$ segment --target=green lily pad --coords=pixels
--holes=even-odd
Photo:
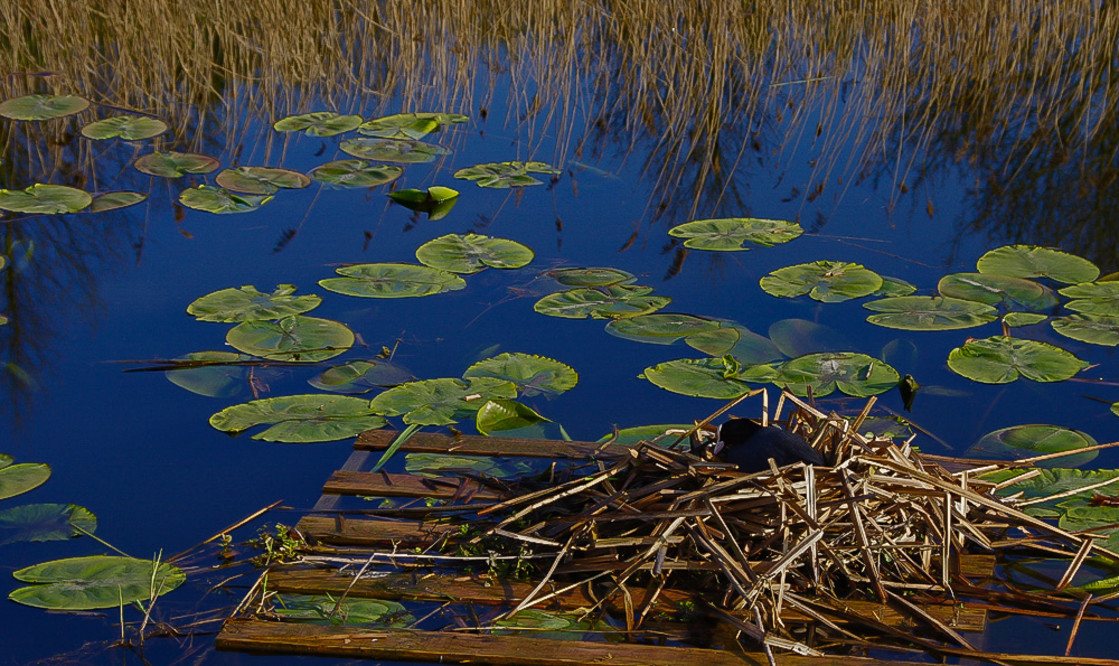
[[[97,517],[86,508],[72,504],[60,504],[48,503],[22,505],[0,511],[0,543],[62,541],[96,531]]]
[[[115,191],[99,195],[93,198],[90,208],[91,212],[103,212],[128,207],[144,201],[148,198],[147,194],[131,191]]]
[[[216,159],[205,155],[190,153],[183,153],[172,151],[164,153],[157,151],[138,158],[133,166],[143,173],[154,176],[168,178],[176,178],[191,174],[204,174],[212,172],[220,166],[220,162]]]
[[[193,315],[200,321],[227,323],[260,320],[278,319],[292,315],[305,313],[317,307],[322,301],[321,297],[313,294],[298,296],[293,295],[296,290],[295,285],[281,284],[270,294],[261,293],[252,285],[219,290],[198,298],[187,307],[187,313]]]
[[[339,147],[344,152],[358,158],[376,161],[411,164],[432,162],[439,157],[449,154],[449,150],[441,146],[418,141],[368,138],[361,137],[347,140],[342,142]]]
[[[496,431],[514,430],[527,427],[535,424],[550,421],[529,407],[517,401],[501,399],[489,399],[475,414],[475,426],[479,433],[486,435]]]
[[[51,474],[51,468],[45,463],[22,463],[13,465],[9,463],[0,468],[0,500],[16,496],[30,491],[46,482]]]
[[[970,328],[994,321],[998,318],[996,309],[989,305],[971,300],[963,300],[955,298],[930,296],[902,296],[871,301],[863,304],[864,308],[881,313],[868,316],[867,322],[889,328],[908,330],[946,330]]]
[[[9,321],[8,317],[2,314],[0,314],[0,326],[5,325],[9,322]]]
[[[1021,494],[1022,500],[1031,500],[1060,495],[1060,497],[1031,505],[1024,510],[1031,515],[1049,518],[1056,518],[1064,514],[1068,508],[1078,506],[1087,506],[1094,494],[1109,496],[1119,495],[1119,470],[1112,469],[1102,470],[1083,470],[1064,468],[1041,469],[1039,474],[1004,487],[996,493],[1003,497]],[[1029,471],[1028,470],[1006,470],[997,475],[991,474],[985,475],[983,479],[1001,482],[1004,476],[1011,478]],[[1087,489],[1070,495],[1064,495],[1070,491],[1076,491],[1081,488]],[[1113,482],[1103,486],[1108,480]]]
[[[128,115],[120,115],[93,122],[85,126],[81,130],[82,135],[92,140],[104,140],[118,137],[128,141],[137,141],[154,137],[167,131],[168,127],[166,123],[160,120],[146,116]]]
[[[1031,280],[1004,275],[985,273],[956,273],[942,277],[938,284],[938,290],[943,296],[994,305],[1001,305],[1012,308],[1022,308],[1034,311],[1051,309],[1058,303],[1051,289]]]
[[[1002,320],[1008,327],[1019,327],[1037,324],[1047,319],[1047,315],[1038,313],[1020,312],[1010,312],[1003,316]]]
[[[633,274],[619,269],[598,267],[588,268],[565,268],[546,271],[543,275],[554,280],[561,285],[575,287],[602,287],[621,284],[628,284],[633,282],[637,279]]]
[[[26,96],[7,100],[0,104],[0,116],[15,120],[29,120],[38,121],[52,119],[74,114],[84,110],[89,107],[89,101],[82,97],[74,95],[53,96],[38,94]]]
[[[1088,364],[1067,351],[1044,342],[997,336],[989,338],[969,341],[964,346],[953,349],[948,356],[948,366],[956,373],[978,382],[993,384],[1007,383],[1016,380],[1020,375],[1032,380],[1042,382],[1060,381],[1071,378]]]
[[[663,445],[667,445],[679,435],[685,434],[693,428],[693,424],[653,424],[651,425],[636,426],[619,429],[612,433],[604,436],[597,441],[604,443],[608,442],[619,445],[632,446],[644,441],[651,442],[660,438]],[[671,438],[666,441],[662,438],[666,435]]]
[[[419,297],[463,289],[466,283],[461,277],[453,273],[421,265],[390,263],[348,265],[335,270],[342,277],[320,280],[319,285],[328,290],[346,295],[370,298],[396,298]]]
[[[287,169],[252,166],[244,166],[224,170],[215,177],[217,184],[229,190],[248,194],[265,195],[274,193],[279,189],[301,189],[309,185],[310,179],[307,175]]]
[[[684,395],[728,400],[739,397],[754,389],[750,383],[766,383],[776,376],[776,371],[769,365],[743,366],[731,357],[726,356],[718,358],[690,359],[678,359],[662,363],[646,368],[640,377],[665,390]]]
[[[474,456],[450,455],[443,453],[407,453],[405,457],[405,469],[408,473],[427,478],[442,478],[465,475],[476,477],[486,477],[503,479],[521,476],[533,472],[532,466],[522,461],[508,458],[504,459],[494,456]]]
[[[740,325],[723,321],[719,328],[690,334],[684,339],[687,345],[708,355],[715,356],[730,355],[745,365],[759,364],[781,359],[785,356],[769,338],[755,333]]]
[[[226,408],[212,415],[209,420],[210,425],[220,431],[236,434],[258,425],[272,424],[269,428],[253,436],[255,440],[297,443],[332,441],[353,437],[367,430],[383,427],[387,422],[372,409],[368,400],[350,396],[315,394],[305,394],[255,400]]]
[[[516,386],[511,382],[491,377],[472,377],[468,383],[452,378],[433,379],[407,383],[387,390],[373,398],[371,405],[376,412],[386,416],[403,416],[404,423],[422,425],[451,425],[460,417],[473,414],[491,399],[512,399],[516,397]]]
[[[838,302],[863,297],[875,292],[882,286],[882,278],[874,272],[854,263],[825,260],[789,266],[774,271],[760,280],[760,286],[768,294],[779,297],[792,298],[807,294],[813,299],[823,302]]]
[[[234,194],[223,188],[210,186],[204,184],[194,188],[187,189],[180,193],[179,202],[186,207],[215,214],[225,214],[246,213],[255,211],[273,199],[273,196],[240,195]]]
[[[836,390],[855,397],[866,397],[886,392],[896,387],[901,377],[894,368],[882,361],[863,354],[851,352],[825,352],[806,355],[789,360],[779,367],[779,376],[772,382],[800,396],[807,395],[807,387],[811,387],[814,396],[825,396]]]
[[[965,457],[1000,460],[1015,460],[1049,453],[1062,452],[1095,446],[1098,442],[1087,434],[1080,431],[1055,425],[1031,424],[1005,428],[988,433],[967,451]],[[1094,460],[1098,454],[1097,450],[1039,462],[1038,467],[1078,467]]]
[[[693,249],[719,251],[736,251],[749,250],[745,243],[766,247],[790,241],[803,233],[803,229],[798,223],[779,220],[752,218],[719,218],[697,220],[685,223],[672,228],[668,232],[670,236],[686,239],[683,246]]]
[[[339,322],[301,315],[292,315],[277,322],[265,321],[245,321],[230,329],[226,336],[227,342],[241,352],[266,359],[293,362],[318,362],[340,355],[352,346],[355,338],[351,330]]]
[[[907,421],[899,417],[868,417],[863,422],[860,429],[860,434],[881,438],[900,439],[905,439],[911,436],[913,432]]]
[[[289,116],[277,121],[273,125],[273,129],[282,132],[303,131],[306,135],[322,137],[332,136],[355,129],[362,123],[363,119],[361,115],[342,115],[332,112],[311,112],[311,113]]]
[[[439,130],[445,125],[465,122],[470,118],[464,115],[451,113],[440,113],[421,112],[417,113],[402,113],[379,118],[363,123],[358,129],[359,133],[383,138],[419,140],[431,133]]]
[[[625,339],[654,344],[669,345],[684,337],[720,329],[720,322],[685,314],[673,313],[655,313],[641,316],[613,320],[607,323],[606,328],[607,333]]]
[[[57,560],[38,564],[15,571],[13,575],[17,580],[35,585],[19,588],[10,593],[9,599],[25,605],[54,610],[87,610],[119,607],[137,601],[145,601],[176,589],[185,581],[185,574],[177,567],[164,563],[157,565],[153,561],[127,557],[98,555]]]
[[[403,605],[396,601],[367,599],[347,597],[340,600],[327,595],[309,595],[286,593],[274,596],[271,612],[285,620],[318,624],[404,628],[414,623],[415,619]]]
[[[505,188],[538,185],[543,182],[528,174],[533,173],[553,175],[561,172],[544,162],[529,162],[511,161],[507,162],[478,164],[474,166],[460,169],[453,174],[455,178],[474,181],[479,187],[496,188]]]
[[[1050,248],[1028,245],[1010,245],[994,249],[984,254],[977,262],[977,268],[980,273],[997,274],[1022,278],[1045,277],[1061,283],[1072,284],[1094,281],[1099,275],[1099,269],[1091,262],[1081,257]]]
[[[853,347],[843,334],[835,329],[807,320],[794,318],[777,321],[768,328],[769,338],[783,355],[789,357],[796,357],[811,353],[826,351],[844,351]]]
[[[1069,338],[1088,343],[1105,346],[1114,346],[1119,345],[1119,316],[1101,316],[1085,314],[1054,318],[1051,322],[1052,328],[1058,333]]]
[[[164,371],[165,377],[176,385],[198,395],[224,398],[233,397],[241,393],[247,384],[249,373],[245,367],[237,364],[252,359],[250,356],[224,351],[203,351],[189,353],[174,360],[187,362],[183,368]],[[198,364],[192,368],[190,361]]]
[[[555,317],[580,319],[588,317],[603,319],[612,319],[635,316],[652,313],[668,305],[672,300],[667,297],[652,295],[653,288],[641,286],[618,284],[599,288],[580,288],[553,293],[542,298],[534,304],[534,310],[539,313]]]
[[[1073,299],[1065,303],[1065,307],[1071,310],[1085,314],[1105,316],[1119,316],[1119,282],[1113,281],[1101,281],[1074,285],[1060,290],[1060,294]]]
[[[413,374],[400,366],[388,361],[380,360],[355,360],[328,368],[308,381],[310,385],[318,389],[337,393],[354,394],[366,393],[377,388],[386,388],[399,385],[416,379]]]
[[[535,638],[555,640],[582,640],[586,632],[594,628],[593,623],[582,620],[580,614],[572,613],[561,615],[530,608],[519,611],[514,615],[495,621],[493,626],[501,628],[493,631],[494,635],[526,635]]]
[[[391,192],[387,195],[395,202],[411,210],[425,213],[431,221],[435,221],[444,218],[453,208],[457,202],[459,192],[451,188],[439,186],[433,186],[426,190],[410,189],[402,189]]]
[[[375,165],[364,160],[352,159],[328,162],[312,169],[309,175],[311,179],[340,187],[355,188],[369,188],[389,183],[397,179],[404,172],[401,167],[389,165]]]
[[[525,397],[531,397],[542,393],[550,396],[559,395],[574,387],[578,381],[578,374],[569,366],[551,358],[515,352],[506,353],[474,363],[463,374],[464,380],[476,377],[490,377],[513,382]]]
[[[11,465],[14,463],[14,459],[12,455],[0,453],[0,470]]]
[[[882,275],[883,285],[870,296],[882,298],[906,296],[918,291],[916,286],[901,279]]]
[[[526,246],[511,240],[470,233],[465,235],[448,234],[424,243],[415,251],[416,258],[422,263],[430,267],[456,273],[474,273],[488,267],[499,269],[513,269],[522,267],[531,262],[534,257],[533,251]]]
[[[57,214],[72,213],[82,210],[91,204],[92,198],[90,194],[80,189],[65,186],[42,184],[35,184],[21,191],[0,189],[0,210],[29,214]]]

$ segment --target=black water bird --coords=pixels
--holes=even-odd
[[[725,461],[736,464],[740,471],[750,473],[768,470],[770,457],[774,459],[778,467],[801,462],[822,466],[826,465],[825,459],[800,436],[773,425],[764,427],[749,419],[733,418],[719,426],[713,453]]]

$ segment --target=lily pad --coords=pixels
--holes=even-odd
[[[1031,280],[1004,275],[984,273],[956,273],[942,277],[938,284],[938,290],[943,296],[1011,308],[1022,308],[1033,311],[1052,309],[1058,303],[1051,289]]]
[[[344,140],[340,145],[341,150],[357,158],[378,161],[409,164],[414,163],[427,163],[451,152],[444,147],[419,141],[363,138]]]
[[[46,482],[51,474],[51,468],[45,463],[23,463],[14,465],[8,464],[0,467],[0,500],[16,496],[30,491]]]
[[[399,385],[416,379],[411,373],[402,367],[391,362],[382,360],[355,360],[328,368],[307,382],[317,389],[339,393],[352,394],[366,393],[377,388],[386,388]]]
[[[948,366],[956,373],[978,382],[993,384],[1007,383],[1016,380],[1020,375],[1032,380],[1042,382],[1062,381],[1075,375],[1088,364],[1067,351],[1044,342],[997,336],[968,342],[963,346],[952,350],[948,358]]]
[[[323,137],[335,135],[356,129],[364,119],[359,115],[342,115],[332,112],[313,112],[305,114],[289,116],[273,123],[273,129],[282,132],[303,131],[306,135]]]
[[[91,212],[103,212],[128,207],[144,201],[148,198],[147,194],[131,191],[115,191],[99,195],[93,198],[90,208]]]
[[[620,445],[632,446],[644,441],[651,442],[660,438],[659,443],[663,445],[669,445],[677,436],[685,434],[693,428],[693,424],[653,424],[619,429],[612,433],[604,436],[597,441],[604,443],[608,442]]]
[[[440,113],[421,112],[417,113],[402,113],[379,118],[363,123],[358,129],[359,133],[384,138],[418,140],[433,132],[440,130],[445,125],[464,122],[468,120],[468,116],[451,113]]]
[[[422,425],[450,425],[463,416],[472,415],[490,399],[512,399],[516,397],[516,386],[511,382],[491,377],[472,377],[468,383],[452,378],[433,379],[407,383],[387,390],[374,398],[371,405],[376,412],[386,416],[403,416],[404,423]]]
[[[294,362],[318,362],[340,355],[352,346],[355,338],[351,330],[339,322],[301,315],[292,315],[277,322],[267,321],[245,321],[230,329],[226,336],[227,343],[244,353],[270,360]]]
[[[539,423],[551,421],[529,407],[517,401],[500,399],[489,399],[475,414],[475,426],[479,433],[486,435],[496,431],[514,430],[527,427]]]
[[[522,461],[508,458],[503,459],[495,456],[476,456],[450,455],[443,453],[408,453],[405,457],[405,469],[408,473],[427,478],[444,478],[459,475],[477,476],[503,479],[526,475],[534,470],[532,466]]]
[[[479,187],[496,188],[505,188],[538,185],[543,182],[528,174],[532,173],[553,175],[561,172],[544,162],[529,162],[511,161],[507,162],[479,164],[471,167],[460,169],[453,174],[455,178],[474,181]]]
[[[1038,313],[1020,312],[1011,312],[1004,315],[1002,319],[1003,323],[1010,327],[1019,327],[1037,324],[1047,319],[1047,315]]]
[[[646,368],[640,377],[665,390],[684,395],[728,400],[739,397],[754,389],[750,383],[767,383],[776,376],[776,371],[769,365],[743,366],[731,357],[725,356],[718,358],[692,359],[677,359]]]
[[[217,184],[229,190],[248,194],[265,195],[274,193],[279,189],[301,189],[309,185],[310,179],[307,175],[287,169],[253,166],[244,166],[224,170],[215,177]]]
[[[82,210],[91,204],[92,198],[90,194],[80,189],[64,186],[44,184],[35,184],[21,191],[0,189],[0,210],[29,214],[57,214],[72,213]]]
[[[456,291],[465,288],[465,280],[453,273],[421,265],[390,263],[348,265],[335,270],[341,277],[320,280],[319,285],[331,291],[352,296],[371,298],[400,298],[428,296],[448,291]]]
[[[779,367],[779,376],[772,382],[800,396],[806,395],[809,386],[814,396],[825,396],[836,390],[855,397],[866,397],[886,392],[896,387],[901,377],[894,368],[882,361],[863,354],[851,352],[825,352],[806,355],[789,360]]]
[[[488,267],[499,269],[513,269],[522,267],[531,262],[534,257],[533,251],[524,245],[511,240],[470,233],[465,235],[448,234],[424,243],[416,251],[416,258],[422,263],[430,267],[456,273],[473,273]]]
[[[916,286],[901,279],[882,275],[883,285],[870,296],[883,298],[890,297],[906,296],[918,291]]]
[[[35,585],[19,588],[10,593],[9,600],[26,605],[55,610],[84,610],[114,608],[137,601],[145,601],[177,589],[185,580],[185,574],[177,567],[164,563],[157,565],[153,561],[127,557],[98,555],[50,561],[15,571],[13,575],[17,580]]]
[[[1099,269],[1091,262],[1081,257],[1050,248],[1028,245],[1010,245],[993,249],[982,256],[977,262],[977,268],[980,273],[997,274],[1022,278],[1045,277],[1061,283],[1072,284],[1094,281],[1099,275]]]
[[[779,220],[752,218],[719,218],[697,220],[685,223],[672,228],[668,232],[670,236],[686,239],[683,246],[693,249],[720,251],[734,251],[749,250],[745,243],[766,247],[790,241],[803,233],[803,229],[798,223]]]
[[[1119,281],[1101,281],[1074,285],[1060,289],[1060,294],[1073,299],[1063,305],[1068,309],[1085,314],[1108,316],[1119,316]]]
[[[15,120],[27,120],[38,121],[52,119],[74,114],[84,110],[89,107],[89,101],[82,97],[74,95],[55,96],[39,94],[25,96],[7,100],[0,104],[0,116]]]
[[[1112,469],[1098,470],[1083,470],[1064,468],[1041,469],[1039,474],[1007,486],[996,492],[1003,497],[1021,494],[1021,500],[1031,500],[1055,496],[1059,496],[1054,499],[1034,504],[1024,509],[1028,514],[1049,518],[1055,518],[1064,514],[1069,507],[1089,505],[1091,497],[1095,494],[1110,496],[1119,495],[1119,470]],[[1012,476],[1021,474],[1028,470],[1008,470],[1003,474]],[[997,482],[1004,480],[994,475],[985,475],[984,479],[991,479]],[[1082,491],[1066,494],[1070,491],[1076,491],[1081,488],[1086,488]]]
[[[295,296],[296,286],[288,284],[281,284],[270,294],[261,293],[252,285],[219,290],[198,298],[187,307],[187,312],[201,321],[228,323],[261,320],[278,319],[292,315],[305,313],[317,307],[321,302],[322,298],[314,294]]]
[[[994,321],[998,318],[996,309],[990,305],[974,301],[946,297],[926,296],[901,296],[871,301],[863,304],[864,308],[881,313],[868,316],[867,322],[889,328],[908,330],[946,330],[970,328]]]
[[[610,321],[606,326],[607,333],[625,339],[654,344],[668,345],[688,336],[720,329],[720,322],[680,313],[655,313]]]
[[[687,345],[706,354],[713,356],[731,355],[741,363],[747,365],[758,364],[781,359],[784,355],[769,338],[755,333],[740,325],[727,322],[722,322],[719,328],[690,334],[684,339]]]
[[[157,151],[138,158],[133,166],[143,173],[157,177],[176,178],[191,174],[204,174],[209,173],[217,169],[221,163],[216,159],[205,155],[191,153],[171,152],[161,152]]]
[[[403,628],[414,623],[415,619],[401,603],[395,601],[354,598],[348,597],[340,599],[325,595],[309,595],[286,593],[274,597],[271,612],[287,621],[305,622],[317,624],[387,627]]]
[[[843,334],[835,329],[807,320],[794,318],[777,321],[768,328],[769,338],[783,355],[789,357],[796,357],[811,353],[826,351],[844,351],[853,347]]]
[[[241,195],[234,194],[223,188],[210,186],[204,184],[194,188],[187,189],[180,193],[179,202],[188,208],[216,214],[223,214],[246,213],[255,211],[273,199],[273,196]]]
[[[589,268],[565,268],[546,271],[543,275],[554,280],[561,285],[575,287],[602,287],[620,284],[628,284],[633,282],[637,279],[633,274],[619,269],[600,267],[591,267]]]
[[[542,298],[534,304],[534,310],[539,313],[555,317],[580,319],[588,317],[603,319],[612,319],[635,316],[652,313],[668,305],[672,301],[668,297],[652,295],[653,288],[641,286],[618,284],[599,288],[580,288],[553,293]]]
[[[1084,432],[1055,425],[1031,424],[1005,428],[988,433],[967,451],[966,457],[999,460],[1015,460],[1050,453],[1069,451],[1095,446],[1097,441]],[[1080,454],[1070,455],[1037,463],[1038,467],[1078,467],[1094,460],[1098,454],[1097,450]]]
[[[332,441],[353,437],[367,430],[383,427],[387,422],[372,409],[368,400],[349,396],[314,394],[305,394],[255,400],[223,409],[210,417],[209,424],[220,431],[236,434],[258,425],[271,424],[269,428],[253,436],[257,440],[297,443]]]
[[[236,363],[251,360],[250,356],[224,351],[203,351],[190,353],[174,360],[187,362],[185,368],[166,370],[165,375],[168,380],[178,386],[198,395],[223,398],[234,397],[243,391],[248,379],[248,369]],[[199,364],[190,368],[190,362]]]
[[[443,218],[452,210],[458,199],[459,192],[451,188],[439,186],[432,186],[425,191],[416,189],[402,189],[391,192],[387,195],[395,202],[409,209],[426,213],[431,221],[438,220]]]
[[[104,140],[118,137],[124,140],[133,141],[148,139],[167,131],[168,127],[166,123],[160,120],[146,116],[128,115],[120,115],[93,122],[85,126],[81,130],[82,135],[92,140]]]
[[[463,378],[468,379],[475,377],[490,377],[513,382],[524,396],[529,397],[543,393],[552,396],[561,394],[574,387],[578,381],[578,375],[570,366],[553,359],[535,355],[514,352],[501,354],[495,357],[482,360],[470,366],[463,374]]]
[[[351,188],[368,188],[389,183],[397,179],[404,172],[401,167],[389,165],[375,165],[365,160],[352,159],[328,162],[312,169],[309,175],[311,179],[337,186]]]
[[[760,286],[768,294],[779,297],[792,298],[807,294],[813,299],[823,302],[838,302],[867,296],[882,287],[882,278],[874,272],[854,263],[825,260],[790,266],[775,270],[760,280]]]
[[[60,504],[48,503],[22,505],[0,511],[0,543],[62,541],[96,531],[97,517],[86,508],[72,504]]]
[[[1101,316],[1085,314],[1054,318],[1051,322],[1052,328],[1058,333],[1069,338],[1092,344],[1107,346],[1114,346],[1119,345],[1119,316]]]

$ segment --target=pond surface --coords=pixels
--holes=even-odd
[[[1119,421],[1107,408],[1118,399],[1114,351],[1058,336],[1047,323],[1013,330],[1017,336],[1053,343],[1095,364],[1070,382],[989,385],[968,381],[946,368],[948,352],[968,339],[999,335],[997,322],[973,330],[914,333],[872,326],[860,300],[839,303],[773,298],[759,288],[759,279],[780,267],[819,260],[854,262],[933,294],[942,275],[972,271],[984,252],[1009,242],[1056,246],[1092,259],[1105,274],[1119,270],[1114,253],[1114,145],[1119,133],[1106,85],[1089,97],[1080,135],[1061,138],[1045,116],[1020,121],[997,116],[1007,108],[1050,108],[1051,99],[1010,83],[988,118],[918,107],[919,94],[873,113],[866,108],[877,95],[876,61],[853,59],[818,80],[812,71],[774,73],[751,109],[725,102],[712,119],[647,117],[649,100],[634,100],[632,110],[607,93],[610,83],[572,75],[555,90],[542,65],[510,47],[495,61],[478,56],[476,76],[463,91],[422,95],[403,87],[375,96],[294,95],[258,108],[266,89],[227,84],[227,106],[188,110],[198,124],[154,140],[158,148],[206,153],[226,167],[257,164],[306,172],[330,160],[348,159],[339,144],[354,134],[323,138],[275,132],[270,124],[287,115],[328,109],[370,118],[397,112],[446,111],[470,117],[425,138],[451,151],[430,164],[411,164],[391,186],[347,190],[320,185],[280,193],[257,212],[218,216],[182,207],[176,199],[187,186],[214,183],[213,174],[169,180],[143,175],[130,166],[153,142],[89,142],[72,131],[114,110],[96,107],[75,119],[20,124],[5,119],[4,189],[21,189],[37,182],[80,183],[87,191],[134,190],[150,195],[144,203],[109,213],[0,218],[9,264],[4,270],[0,359],[9,364],[0,421],[0,452],[52,466],[51,480],[20,501],[77,503],[98,514],[97,536],[136,558],[178,553],[277,500],[297,510],[313,506],[323,483],[348,457],[352,440],[302,445],[232,438],[207,424],[213,412],[254,398],[314,392],[307,383],[321,368],[262,368],[254,385],[241,381],[238,395],[215,398],[187,392],[156,371],[129,372],[192,352],[224,349],[228,325],[197,321],[184,311],[193,300],[216,290],[252,284],[265,293],[284,283],[324,298],[312,315],[342,322],[358,335],[358,344],[337,361],[373,357],[384,348],[415,378],[459,377],[470,364],[506,351],[536,354],[562,361],[580,373],[577,387],[555,398],[523,400],[552,421],[544,434],[592,441],[626,426],[702,420],[724,402],[670,393],[639,377],[647,366],[704,355],[685,345],[651,346],[609,335],[604,320],[551,318],[533,311],[534,301],[556,288],[541,275],[551,268],[603,266],[625,270],[672,302],[664,311],[731,320],[765,336],[778,321],[805,320],[831,328],[826,344],[890,360],[923,385],[908,414],[897,390],[879,395],[880,411],[902,414],[936,437],[918,436],[926,452],[962,455],[986,433],[1030,422],[1083,430],[1101,443],[1119,439]],[[441,235],[472,233],[515,240],[535,250],[534,260],[524,268],[468,274],[463,290],[414,299],[358,299],[318,287],[341,264],[415,261],[415,248]],[[113,640],[115,614],[59,615],[4,602],[5,663],[24,663],[62,653],[95,662],[127,661],[133,655],[81,646]],[[692,219],[752,216],[799,222],[807,232],[789,243],[742,252],[687,250],[666,231]],[[476,163],[539,159],[561,170],[541,185],[504,190],[480,188],[451,174]],[[1068,632],[1042,622],[1017,619],[986,634],[986,649],[1062,651]],[[104,546],[87,539],[0,546],[5,572],[50,559],[105,552]],[[462,193],[448,216],[432,221],[387,199],[389,189],[451,186]],[[261,660],[214,652],[203,637],[186,644],[163,638],[148,647],[153,664],[182,656],[214,664]],[[26,77],[2,90],[4,99],[38,91],[111,96],[111,91],[57,78]],[[218,576],[162,600],[168,617],[188,613]],[[1076,647],[1086,655],[1109,655],[1102,623],[1082,630]],[[842,412],[858,412],[864,401],[833,394],[820,403]],[[291,512],[274,514],[237,532],[247,540],[259,525],[299,520]],[[236,602],[237,589],[204,597],[198,609]],[[1117,468],[1119,453],[1104,449],[1089,467]],[[1026,649],[1019,644],[1023,630],[1037,638]],[[756,416],[755,400],[739,415]],[[1080,75],[1057,72],[1058,83]]]

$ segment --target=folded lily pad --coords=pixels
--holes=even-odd
[[[305,313],[317,307],[322,301],[321,297],[314,294],[295,296],[296,286],[288,284],[281,284],[270,294],[261,293],[252,285],[219,290],[198,298],[187,307],[187,312],[201,321],[228,323],[248,321],[278,319],[292,315]]]
[[[390,263],[348,265],[335,270],[341,277],[320,280],[319,285],[328,290],[346,295],[370,298],[399,298],[428,296],[448,291],[456,291],[465,288],[465,280],[453,273],[421,265]]]
[[[303,131],[306,135],[323,137],[335,135],[355,129],[362,123],[363,119],[361,115],[342,115],[332,112],[313,112],[305,114],[289,116],[273,123],[273,129],[282,132]]]
[[[671,236],[685,239],[684,246],[693,249],[720,251],[736,251],[749,250],[745,243],[766,247],[790,241],[803,233],[803,229],[798,223],[779,220],[752,218],[719,218],[697,220],[685,223],[672,228],[668,232]]]
[[[264,195],[271,194],[280,189],[303,189],[310,183],[310,178],[304,174],[287,169],[253,166],[244,166],[224,170],[215,177],[217,184],[229,190],[249,194]]]
[[[479,361],[470,366],[463,374],[464,379],[475,377],[491,377],[513,382],[524,396],[529,397],[543,393],[552,396],[561,394],[574,387],[578,381],[578,374],[569,366],[555,359],[534,355],[515,352],[506,353]]]
[[[134,205],[144,201],[148,198],[148,194],[130,191],[116,191],[102,194],[93,198],[90,208],[91,212],[104,212],[118,209]]]
[[[359,133],[384,138],[418,140],[433,132],[440,130],[444,125],[466,122],[470,117],[461,114],[447,113],[418,112],[396,114],[379,118],[363,123],[358,129]]]
[[[513,269],[522,267],[531,262],[534,257],[533,251],[524,245],[511,240],[470,233],[465,235],[455,234],[448,234],[424,243],[416,251],[416,257],[421,263],[434,268],[456,273],[473,273],[488,267],[498,269]]]
[[[779,297],[792,298],[807,294],[813,299],[823,302],[838,302],[866,296],[881,288],[883,282],[881,276],[855,263],[824,260],[790,266],[775,270],[760,280],[760,286],[768,294]]]
[[[534,304],[534,310],[539,313],[555,317],[580,319],[588,317],[602,319],[611,319],[636,316],[651,313],[663,308],[671,302],[671,298],[652,295],[652,287],[616,284],[599,288],[581,288],[558,292],[543,297]]]
[[[227,343],[244,353],[270,360],[293,362],[318,362],[340,355],[352,346],[355,338],[351,330],[339,322],[301,315],[293,315],[277,321],[245,321],[230,329],[226,336]]]
[[[305,394],[255,400],[223,409],[209,418],[210,425],[220,431],[237,434],[257,425],[272,425],[252,438],[258,440],[295,443],[333,441],[353,437],[367,430],[383,427],[387,422],[372,409],[368,400],[350,396],[315,394]]]
[[[18,581],[36,584],[19,588],[9,594],[9,599],[25,605],[54,610],[87,610],[119,607],[137,601],[145,601],[176,589],[185,581],[185,574],[173,565],[128,557],[99,555],[56,560],[38,564],[15,571],[13,575]]]
[[[431,186],[427,190],[409,189],[402,189],[391,192],[387,195],[395,202],[411,210],[426,213],[429,219],[434,221],[444,218],[453,208],[457,202],[459,192],[451,188],[440,186]]]
[[[886,298],[865,303],[862,307],[880,313],[866,317],[869,323],[889,328],[908,330],[948,330],[970,328],[997,320],[997,310],[990,305],[972,300],[932,296],[910,296]]]
[[[82,97],[74,95],[55,96],[39,94],[34,94],[17,98],[9,99],[0,104],[0,116],[15,120],[27,120],[38,121],[52,119],[74,114],[84,110],[89,107],[89,101]]]
[[[977,268],[980,273],[998,274],[1022,278],[1046,277],[1062,283],[1073,284],[1094,281],[1099,275],[1099,270],[1092,262],[1078,256],[1050,248],[1028,245],[1010,245],[993,249],[984,254],[977,262]]]
[[[385,139],[375,139],[362,137],[343,141],[339,146],[341,150],[357,158],[378,161],[409,164],[414,163],[429,163],[439,157],[450,153],[449,149],[436,145],[418,141]]]
[[[469,383],[453,378],[433,379],[407,383],[387,390],[373,398],[371,405],[376,412],[386,416],[403,416],[404,423],[420,425],[452,425],[458,418],[473,414],[490,399],[512,399],[516,397],[516,386],[511,382],[492,377],[471,377]]]
[[[401,167],[389,165],[376,165],[364,160],[352,159],[328,162],[312,169],[309,175],[311,179],[340,187],[357,188],[368,188],[389,183],[397,179],[404,172]]]
[[[958,374],[981,383],[998,384],[1015,381],[1020,375],[1038,382],[1062,381],[1075,375],[1089,364],[1069,352],[1044,342],[997,336],[984,339],[971,340],[950,352],[948,359],[948,367]]]
[[[176,178],[191,174],[204,174],[209,173],[217,169],[221,163],[216,159],[205,155],[191,153],[171,152],[156,152],[139,157],[133,165],[137,170],[149,175],[168,178]]]
[[[543,182],[528,174],[533,173],[553,175],[561,172],[544,162],[529,162],[511,161],[507,162],[478,164],[474,166],[460,169],[453,174],[455,178],[474,181],[479,187],[496,188],[505,188],[538,185]]]
[[[244,195],[235,194],[221,187],[215,187],[203,184],[195,188],[187,189],[180,193],[179,202],[186,207],[215,214],[230,214],[254,212],[274,198],[270,196]]]
[[[97,517],[85,507],[72,504],[47,503],[22,505],[0,510],[0,543],[61,541],[96,532]]]
[[[135,141],[151,138],[167,131],[168,127],[166,123],[158,119],[145,116],[129,115],[120,115],[96,121],[82,127],[81,132],[83,136],[95,140],[103,140],[113,138],[119,138],[129,141]]]
[[[475,426],[479,433],[486,435],[496,431],[514,430],[527,427],[539,423],[551,421],[531,408],[517,401],[502,399],[488,399],[476,413],[475,418]]]
[[[779,376],[772,382],[800,396],[806,395],[809,386],[814,396],[825,396],[837,389],[845,394],[857,397],[866,397],[886,392],[896,387],[900,379],[899,373],[887,363],[863,354],[851,352],[825,352],[810,354],[792,359],[779,366]]]
[[[44,184],[35,184],[23,190],[12,190],[0,189],[0,210],[29,214],[57,214],[72,213],[82,210],[92,203],[92,195],[80,189],[64,186]]]

